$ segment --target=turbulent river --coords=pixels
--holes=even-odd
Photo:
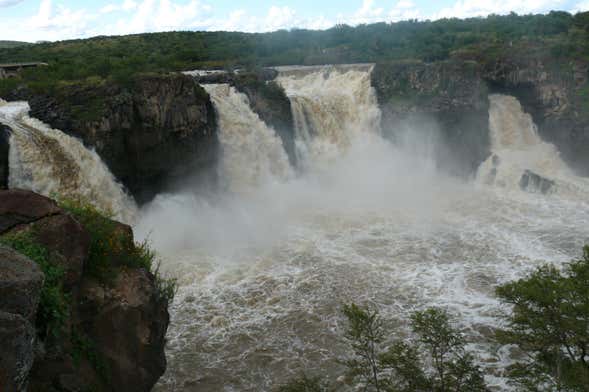
[[[521,277],[546,261],[558,265],[580,255],[583,244],[589,242],[589,181],[575,176],[561,160],[555,147],[540,140],[533,122],[513,96],[490,95],[490,122],[492,153],[469,182],[446,176],[424,149],[396,146],[381,136],[380,114],[370,82],[370,66],[281,68],[277,80],[289,95],[296,127],[296,152],[300,168],[291,168],[277,132],[263,123],[249,107],[247,97],[228,85],[206,85],[218,113],[222,154],[219,170],[223,190],[208,198],[195,196],[194,190],[159,196],[135,215],[137,238],[149,238],[162,257],[164,272],[178,278],[179,292],[171,308],[171,323],[168,333],[168,369],[154,390],[160,391],[271,391],[276,385],[303,372],[312,375],[327,375],[340,391],[353,389],[339,381],[344,369],[336,360],[344,354],[342,305],[353,302],[374,306],[404,334],[409,313],[429,306],[440,306],[452,312],[495,390],[509,390],[503,372],[511,357],[511,349],[491,343],[489,339],[503,309],[493,294],[496,285]],[[71,187],[58,171],[35,178],[35,165],[50,171],[52,158],[37,162],[26,152],[33,148],[61,152],[66,142],[78,153],[62,155],[79,169],[101,174],[102,186],[82,181],[74,185],[92,196],[97,186],[108,190],[114,209],[133,209],[119,187],[92,152],[79,150],[81,143],[26,117],[26,108],[3,105],[0,109],[0,121],[12,125],[11,166],[21,171],[18,179],[11,174],[11,182],[48,193]],[[528,170],[551,181],[549,193],[531,187],[521,190],[522,175]]]
[[[464,182],[445,176],[426,154],[394,146],[380,136],[378,107],[370,83],[370,67],[280,69],[278,80],[291,100],[297,133],[298,172],[284,167],[288,162],[274,131],[263,124],[249,108],[247,98],[226,85],[207,86],[219,113],[224,157],[220,170],[229,190],[213,200],[199,199],[188,190],[185,194],[162,195],[144,210],[137,228],[140,236],[150,234],[152,241],[165,258],[164,269],[179,279],[179,293],[172,307],[172,322],[168,335],[168,368],[156,391],[266,391],[299,373],[328,375],[334,382],[343,372],[336,359],[343,354],[341,305],[348,302],[367,303],[378,308],[383,316],[405,330],[408,313],[425,307],[441,306],[453,313],[488,375],[488,382],[498,390],[508,390],[502,370],[510,361],[510,348],[492,345],[488,339],[502,309],[493,293],[496,285],[519,277],[544,262],[559,264],[579,255],[582,245],[589,240],[588,182],[571,174],[553,147],[541,141],[531,120],[514,97],[491,95],[490,121],[493,156],[481,166],[475,180]],[[554,180],[554,191],[547,194],[521,191],[519,183],[525,169]],[[338,383],[338,391],[348,387]]]

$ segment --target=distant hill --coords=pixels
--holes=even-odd
[[[16,41],[12,41],[0,40],[0,49],[11,48],[19,47],[20,46],[30,45],[30,43],[26,42]]]

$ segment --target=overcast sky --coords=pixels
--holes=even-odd
[[[519,13],[544,13],[554,9],[575,12],[589,10],[589,0],[441,0],[437,1],[415,0],[261,0],[254,1],[232,0],[116,0],[106,1],[88,0],[84,1],[62,0],[0,0],[0,40],[11,40],[28,41],[82,38],[99,35],[110,35],[177,30],[221,30],[261,32],[293,27],[317,29],[329,28],[337,23],[357,24],[408,19],[436,19],[447,17],[485,16],[491,13],[504,14],[513,11]]]

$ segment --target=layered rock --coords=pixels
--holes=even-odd
[[[433,137],[435,141],[433,154],[438,164],[452,173],[461,176],[471,175],[488,156],[490,144],[489,137],[487,88],[481,77],[477,64],[466,61],[448,61],[429,64],[413,61],[396,62],[375,64],[372,74],[372,84],[375,89],[382,113],[382,128],[385,135],[400,143],[409,136],[417,143],[425,143]]]
[[[47,251],[48,263],[64,271],[60,285],[67,298],[67,319],[58,334],[48,334],[37,326],[38,345],[34,345],[33,325],[43,276],[36,264],[12,250],[0,247],[0,337],[11,349],[0,353],[0,388],[7,385],[6,390],[22,390],[28,383],[30,391],[81,391],[85,390],[108,391],[122,390],[133,391],[149,391],[166,368],[164,351],[165,335],[169,321],[166,299],[161,298],[154,275],[145,269],[129,266],[114,257],[111,261],[111,277],[107,282],[92,274],[88,266],[91,242],[90,232],[71,215],[62,209],[52,200],[28,191],[10,190],[0,192],[0,236],[26,234]],[[131,227],[112,221],[120,247],[134,243]],[[11,384],[1,384],[7,380],[16,380]]]
[[[132,79],[126,87],[119,83],[101,82],[69,85],[50,96],[38,95],[24,89],[15,91],[9,99],[27,100],[31,107],[31,115],[65,132],[81,138],[86,145],[95,149],[115,176],[129,189],[139,203],[147,202],[157,193],[172,189],[184,181],[214,183],[218,144],[216,132],[215,113],[207,93],[191,77],[180,74],[164,75],[145,75]]]

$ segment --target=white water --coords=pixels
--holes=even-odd
[[[284,67],[276,80],[283,87],[290,100],[296,132],[296,150],[298,161],[312,165],[328,162],[339,155],[345,149],[360,135],[367,132],[378,133],[380,124],[380,113],[378,109],[376,95],[370,81],[371,64],[344,67],[338,66],[310,67]]]
[[[261,182],[273,179],[287,179],[291,172],[287,156],[282,145],[281,139],[277,136],[275,131],[267,126],[251,109],[246,95],[238,92],[232,87],[227,84],[207,84],[203,86],[209,94],[218,113],[219,129],[219,139],[222,151],[221,170],[220,177],[227,182],[227,186],[233,191],[244,191],[259,186]]]
[[[515,97],[495,94],[489,96],[490,104],[490,123],[492,156],[481,164],[477,176],[478,182],[493,185],[511,190],[518,190],[520,180],[525,171],[529,170],[550,180],[555,181],[557,188],[553,190],[570,198],[586,200],[589,195],[589,183],[587,179],[576,177],[560,157],[558,151],[554,145],[544,142],[538,135],[537,128],[529,114],[523,112],[521,105]]]
[[[352,70],[309,70],[296,75],[282,74],[279,79],[294,102],[304,96],[303,104],[293,109],[304,111],[306,124],[323,124],[305,136],[302,123],[298,121],[299,143],[308,149],[307,170],[300,176],[274,181],[276,174],[263,169],[254,173],[271,176],[246,193],[225,192],[212,199],[195,198],[189,190],[182,194],[159,196],[143,213],[135,232],[141,237],[151,233],[151,239],[164,258],[164,270],[179,278],[180,289],[172,308],[172,322],[168,335],[168,369],[155,391],[268,391],[303,370],[312,375],[327,375],[341,391],[354,389],[335,381],[344,371],[334,358],[343,353],[341,305],[348,302],[369,303],[377,307],[386,319],[397,320],[402,330],[411,311],[431,306],[442,306],[454,314],[484,369],[489,372],[488,381],[497,390],[508,390],[502,371],[510,362],[509,349],[489,343],[490,330],[497,325],[501,308],[493,293],[496,285],[524,276],[528,271],[545,262],[560,264],[579,255],[583,244],[589,242],[589,201],[560,191],[550,195],[528,194],[506,180],[506,186],[463,183],[438,173],[428,157],[391,144],[380,137],[375,121],[378,109],[365,88],[370,69]],[[527,122],[507,121],[500,127],[493,126],[493,151],[501,156],[503,162],[510,162],[503,152],[508,149],[516,158],[529,142]],[[491,120],[526,117],[512,98],[492,97]],[[582,189],[583,180],[554,169],[559,188],[563,178]],[[228,132],[226,140],[250,155],[252,145],[231,140],[242,137]],[[503,132],[525,142],[496,142]],[[520,167],[541,172],[540,166],[527,167],[536,160],[527,158]],[[246,159],[243,165],[254,164],[258,159]],[[227,172],[241,176],[241,170]],[[522,173],[514,173],[518,182]],[[313,84],[298,83],[304,79]]]
[[[38,120],[27,116],[30,109],[26,102],[7,102],[0,100],[0,122],[11,128],[9,163],[9,188],[29,189],[47,196],[81,197],[93,203],[101,210],[112,212],[115,218],[129,223],[133,221],[137,210],[134,202],[124,191],[95,151],[86,149],[80,141],[56,129],[52,129]]]

